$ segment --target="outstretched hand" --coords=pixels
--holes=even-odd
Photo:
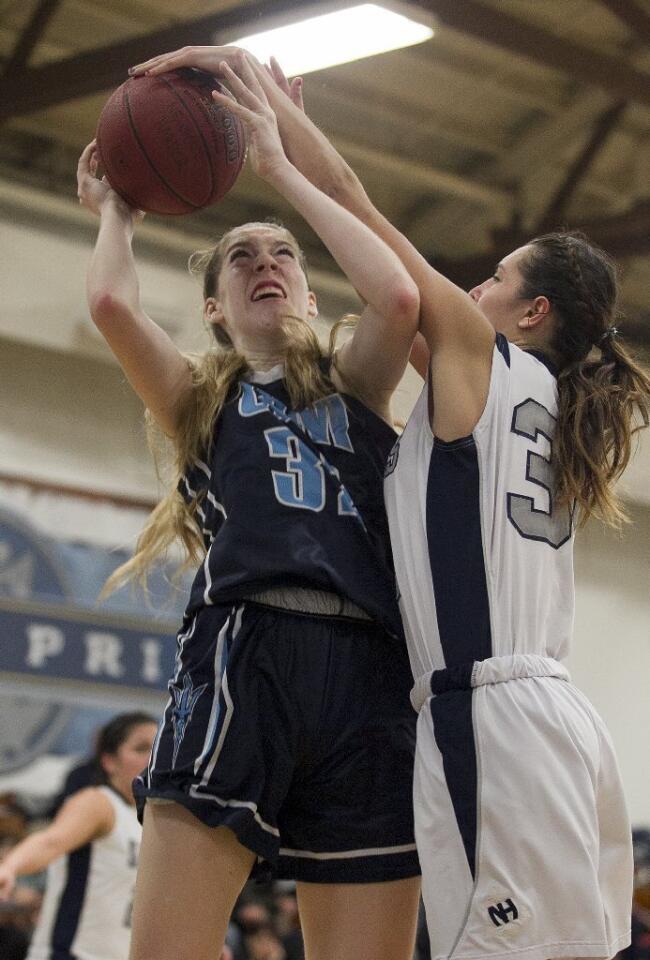
[[[276,58],[272,56],[267,67],[269,73],[277,85],[302,112],[305,112],[304,108],[303,91],[303,77],[295,77],[289,82],[282,68]]]
[[[262,179],[271,180],[280,167],[288,162],[282,144],[278,128],[276,115],[269,103],[267,96],[247,56],[241,51],[234,61],[234,69],[224,60],[220,65],[220,74],[228,84],[232,95],[217,91],[212,91],[212,96],[216,103],[227,108],[241,119],[247,129],[249,148],[249,156],[254,170]]]
[[[128,72],[132,76],[137,76],[145,74],[155,76],[173,70],[184,68],[196,68],[217,76],[222,76],[221,65],[224,61],[232,65],[241,52],[240,48],[232,46],[187,46],[177,50],[158,55],[130,68]]]
[[[106,177],[98,178],[97,173],[99,162],[96,140],[92,140],[84,149],[79,159],[77,171],[77,193],[80,204],[96,215],[100,215],[103,206],[108,200],[112,200],[131,211],[135,220],[143,219],[144,215],[143,211],[133,209],[114,191]]]
[[[148,75],[156,76],[169,71],[184,68],[196,68],[219,77],[223,76],[222,63],[226,63],[235,69],[239,58],[244,54],[260,79],[260,72],[265,69],[277,86],[304,113],[303,92],[303,79],[298,77],[288,80],[276,58],[271,56],[269,65],[263,68],[252,54],[235,46],[209,46],[188,46],[169,52],[158,55],[130,68],[128,73],[132,76]]]

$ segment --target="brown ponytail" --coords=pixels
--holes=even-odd
[[[632,438],[635,432],[650,423],[650,377],[626,349],[614,324],[617,294],[616,268],[608,256],[579,233],[553,233],[531,240],[531,253],[521,266],[523,285],[520,294],[525,300],[542,294],[550,300],[556,320],[549,351],[558,362],[558,421],[554,442],[554,458],[557,464],[556,495],[558,503],[576,503],[580,526],[592,515],[611,526],[619,527],[627,518],[615,489],[615,483],[625,469],[633,451]]]

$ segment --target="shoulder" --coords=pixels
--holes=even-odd
[[[115,822],[115,806],[110,796],[110,790],[101,786],[84,788],[69,796],[62,807],[58,818],[77,818],[84,821],[90,829],[94,828],[98,838],[107,834],[113,829]]]
[[[534,397],[539,394],[539,399],[545,398],[551,403],[557,396],[557,372],[551,361],[540,352],[533,350],[524,350],[510,342],[508,346],[510,360],[508,364],[510,377],[515,393],[522,391]]]
[[[356,404],[358,408],[380,421],[390,430],[394,430],[390,399],[390,395],[384,393],[376,395],[361,392],[356,385],[350,383],[341,373],[336,363],[332,362],[329,376],[335,389],[345,400],[348,406]]]

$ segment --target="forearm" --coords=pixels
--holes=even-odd
[[[400,311],[400,299],[416,295],[414,287],[398,258],[376,234],[353,214],[319,189],[289,162],[285,161],[277,166],[267,179],[294,207],[317,233],[361,297],[380,314],[387,315]]]
[[[58,842],[45,831],[39,831],[28,837],[13,848],[2,861],[3,868],[9,869],[17,876],[34,874],[43,870],[54,860],[64,852]]]
[[[277,117],[279,129],[285,151],[293,165],[314,185],[365,222],[374,208],[356,174],[330,141],[305,113],[301,110],[280,90],[275,82],[265,77],[265,91]]]
[[[382,239],[398,256],[416,282],[420,283],[429,276],[431,269],[426,261],[410,243],[374,206],[357,175],[324,134],[274,83],[265,77],[265,90],[277,117],[279,129],[286,153],[293,165],[313,184],[360,220]]]
[[[87,279],[87,297],[93,318],[97,321],[102,319],[101,314],[110,310],[110,304],[115,303],[134,312],[140,309],[139,292],[139,284],[132,251],[133,215],[126,204],[111,199],[107,201],[102,209],[99,232],[88,270]]]

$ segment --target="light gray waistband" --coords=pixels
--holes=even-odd
[[[316,589],[294,586],[275,587],[249,594],[246,599],[275,608],[318,616],[334,616],[345,617],[360,620],[371,620],[370,615],[352,601],[335,593]]]
[[[534,654],[515,654],[507,656],[493,657],[467,664],[441,670],[430,671],[416,679],[410,695],[412,705],[418,713],[428,698],[451,690],[470,689],[484,685],[534,677],[554,677],[570,682],[570,675],[566,667],[556,659]]]

